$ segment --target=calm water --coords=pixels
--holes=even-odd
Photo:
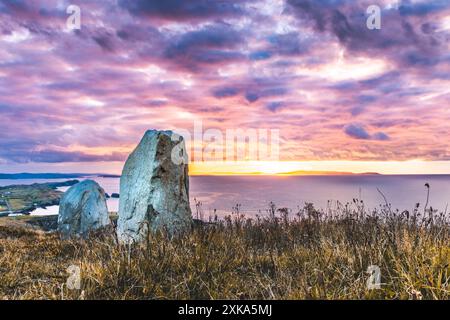
[[[415,203],[421,203],[422,207],[426,200],[426,192],[425,183],[429,183],[431,188],[429,205],[444,212],[450,201],[450,175],[439,175],[427,176],[423,175],[403,176],[390,176],[380,175],[378,176],[296,176],[284,177],[250,176],[190,177],[190,187],[191,205],[195,210],[194,198],[201,202],[206,217],[216,209],[219,214],[230,213],[236,204],[241,204],[241,212],[251,215],[261,212],[265,213],[270,201],[274,202],[278,207],[286,207],[295,209],[307,202],[313,202],[317,208],[326,208],[329,200],[343,202],[341,203],[351,202],[353,198],[361,198],[369,208],[374,208],[385,202],[377,190],[378,187],[384,194],[393,207],[401,210],[414,208]],[[119,193],[119,178],[93,178],[109,193]],[[48,181],[65,181],[63,180],[0,180],[0,185],[42,183]],[[57,214],[58,206],[45,209],[39,209],[33,214]],[[108,206],[110,211],[118,211],[118,199],[108,199]]]

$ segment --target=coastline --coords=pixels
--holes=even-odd
[[[29,185],[22,185],[16,184],[8,186],[0,187],[0,216],[3,216],[13,214],[20,214],[27,215],[37,208],[45,208],[51,206],[58,205],[63,192],[57,189],[63,187],[69,187],[79,182],[78,180],[69,180],[64,182],[58,182],[36,183]]]

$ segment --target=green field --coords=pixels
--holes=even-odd
[[[5,199],[9,202],[11,209],[15,212],[27,213],[38,207],[57,205],[63,193],[55,189],[59,186],[63,186],[75,184],[76,180],[59,183],[47,183],[27,185],[16,185],[4,187],[0,187],[0,211],[6,211],[7,207],[5,203]]]

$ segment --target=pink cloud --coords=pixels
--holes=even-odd
[[[0,159],[7,162],[119,161],[135,144],[146,129],[191,129],[194,120],[201,119],[207,128],[280,128],[282,137],[281,156],[283,160],[450,160],[450,146],[447,140],[450,118],[448,110],[450,81],[449,32],[441,22],[450,12],[450,8],[431,0],[427,6],[407,4],[401,9],[388,9],[384,20],[386,29],[377,34],[369,33],[355,16],[364,6],[364,0],[353,6],[349,1],[325,1],[322,6],[303,6],[309,1],[260,2],[251,7],[244,1],[228,1],[226,14],[221,15],[213,3],[201,1],[192,6],[182,5],[172,10],[162,2],[139,1],[132,7],[106,0],[79,4],[82,10],[82,30],[71,32],[65,31],[65,8],[57,6],[56,1],[30,1],[0,2],[0,114],[3,118]],[[355,130],[354,123],[364,130]]]

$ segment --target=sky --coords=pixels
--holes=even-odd
[[[123,163],[147,129],[192,130],[194,123],[202,122],[203,128],[222,131],[235,128],[279,130],[279,161],[224,164],[196,163],[191,166],[191,173],[250,172],[273,173],[298,170],[395,173],[450,173],[450,1],[336,0],[208,0],[62,1],[0,0],[0,172],[91,172],[120,173]],[[366,10],[371,4],[381,7],[381,29],[371,30],[365,25],[368,17]],[[67,8],[71,3],[81,8],[81,29],[73,30],[67,27]]]

